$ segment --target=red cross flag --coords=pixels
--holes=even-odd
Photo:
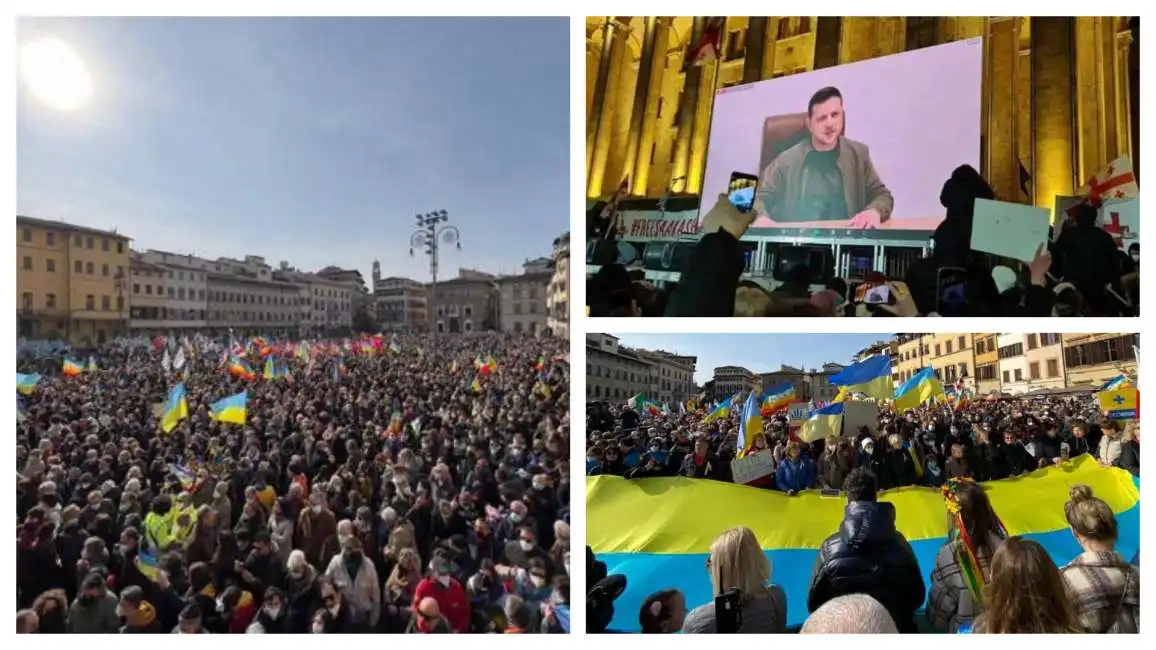
[[[1105,202],[1116,202],[1139,197],[1139,190],[1129,156],[1125,155],[1116,159],[1104,170],[1088,181],[1077,193],[1085,198],[1093,205],[1098,207]]]

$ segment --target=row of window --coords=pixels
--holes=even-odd
[[[83,236],[77,233],[73,237],[73,248],[85,248],[89,250],[95,250],[95,237],[92,235]],[[43,231],[45,247],[55,247],[57,243],[57,232],[48,230],[50,231]],[[22,228],[22,240],[26,243],[34,243],[34,230],[31,228]],[[107,238],[101,236],[100,241],[101,250],[105,252],[110,252],[113,243]],[[118,254],[124,254],[124,241],[118,239],[115,243],[115,249]]]
[[[540,310],[540,303],[529,303],[529,308],[527,313],[532,315],[534,314],[538,314]],[[513,315],[521,315],[523,312],[522,303],[515,303],[513,306]]]
[[[459,305],[451,305],[445,306],[439,305],[435,308],[435,312],[438,317],[446,316],[451,317],[457,317],[459,314]],[[460,307],[461,316],[470,317],[473,315],[473,305],[467,304]]]
[[[523,297],[522,285],[516,284],[512,286],[512,293],[513,299],[518,300]],[[529,299],[534,300],[538,299],[538,285],[529,285],[527,294]]]
[[[1006,369],[1002,371],[1003,384],[1011,383],[1013,380],[1008,377],[1014,377],[1014,382],[1018,382],[1023,381],[1023,368],[1015,368],[1010,370]],[[1051,379],[1059,378],[1062,376],[1059,365],[1059,359],[1048,359],[1046,363],[1047,374],[1046,378]],[[1028,381],[1037,381],[1043,378],[1040,373],[1040,362],[1030,362],[1028,370]]]
[[[190,288],[187,292],[185,287],[179,287],[167,286],[167,297],[171,299],[184,300],[205,300],[206,292],[204,289],[195,290]],[[156,287],[155,295],[160,296],[166,296],[166,287],[158,285]],[[153,285],[144,284],[144,295],[154,295]],[[133,295],[141,295],[141,284],[133,283]]]
[[[130,319],[135,320],[160,320],[183,321],[204,321],[206,317],[206,310],[200,309],[192,309],[157,307],[139,307],[135,306],[130,309]]]
[[[1139,344],[1139,334],[1128,334],[1110,339],[1076,345],[1064,348],[1065,362],[1068,368],[1075,368],[1103,363],[1130,361],[1137,361],[1136,348]]]
[[[33,292],[22,292],[22,308],[25,310],[33,310],[38,308]],[[45,293],[44,298],[43,309],[54,309],[58,308],[58,302],[56,293]],[[100,298],[101,311],[111,311],[111,307],[113,303],[112,297],[108,295],[102,295]],[[93,294],[87,294],[85,301],[85,310],[92,311],[96,310],[96,300],[97,296]],[[123,311],[125,306],[124,296],[115,296],[116,311]]]
[[[94,262],[84,262],[80,260],[74,260],[73,265],[73,272],[79,274],[96,275],[96,268]],[[104,262],[101,266],[101,275],[104,277],[123,277],[123,266],[119,264],[116,268],[117,276],[112,276],[111,270],[111,266]],[[34,259],[30,256],[23,256],[22,261],[22,270],[29,271],[35,271]],[[53,258],[45,258],[45,271],[49,273],[57,273],[57,261]]]
[[[132,274],[134,277],[141,276],[148,278],[157,277],[171,280],[176,279],[182,281],[186,280],[186,271],[176,271],[174,276],[174,270],[155,272],[138,268],[132,268]],[[205,281],[205,273],[201,272],[187,271],[187,280],[192,281]]]

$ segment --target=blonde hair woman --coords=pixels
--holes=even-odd
[[[1077,541],[1084,551],[1061,569],[1081,625],[1088,633],[1137,633],[1139,629],[1139,570],[1127,562],[1114,548],[1118,535],[1116,518],[1110,507],[1095,495],[1087,485],[1074,485],[1070,491],[1070,499],[1065,505],[1065,516]]]
[[[714,597],[736,588],[740,596],[741,625],[738,632],[748,634],[783,632],[786,624],[787,596],[781,587],[770,583],[773,568],[750,528],[736,527],[723,532],[712,544],[706,567],[709,573]],[[682,628],[682,633],[714,633],[718,629],[713,598],[710,602],[694,609],[686,618]]]

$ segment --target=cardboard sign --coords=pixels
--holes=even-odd
[[[731,462],[732,477],[735,484],[745,484],[771,474],[776,470],[771,450],[762,450]]]
[[[1053,241],[1059,237],[1065,223],[1070,218],[1066,211],[1075,206],[1085,201],[1084,197],[1078,196],[1066,196],[1058,195],[1054,197],[1054,206],[1052,214],[1052,220],[1053,230],[1052,237]]]
[[[975,203],[971,242],[971,249],[977,251],[1014,259],[1029,263],[1033,261],[1039,247],[1047,242],[1051,216],[1051,210],[1025,205],[976,198]]]
[[[809,403],[805,402],[794,402],[789,405],[787,411],[790,422],[790,426],[801,426],[810,416],[811,408]]]
[[[876,403],[870,401],[853,400],[844,402],[844,409],[843,430],[844,436],[852,437],[856,435],[860,427],[866,426],[873,436],[876,432],[878,419],[878,408]]]

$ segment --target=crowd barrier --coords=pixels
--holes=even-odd
[[[605,561],[609,572],[627,575],[627,590],[616,600],[612,629],[638,631],[638,611],[647,594],[673,587],[685,593],[688,609],[704,604],[713,597],[705,563],[711,543],[719,533],[733,526],[751,527],[772,564],[772,581],[784,587],[788,597],[787,625],[798,626],[807,618],[806,599],[811,575],[822,541],[838,529],[846,502],[841,498],[824,497],[815,489],[790,498],[782,493],[716,481],[681,478],[624,479],[616,476],[587,477],[587,540],[600,561]],[[1117,513],[1120,537],[1116,550],[1129,560],[1139,553],[1140,527],[1139,482],[1122,469],[1100,467],[1094,459],[1085,455],[1058,466],[1048,467],[1023,476],[984,483],[994,508],[1011,535],[1021,535],[1040,542],[1060,567],[1082,552],[1066,524],[1063,507],[1072,485],[1086,484]],[[940,490],[923,487],[905,487],[880,493],[880,500],[895,503],[898,529],[911,543],[926,581],[947,535],[947,520]]]

